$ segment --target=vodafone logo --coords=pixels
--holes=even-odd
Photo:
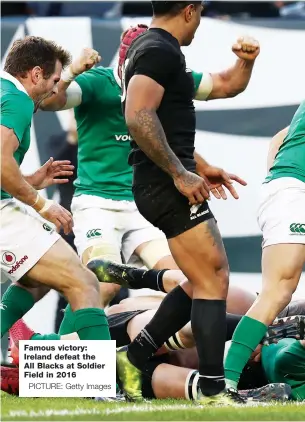
[[[15,265],[13,265],[11,269],[7,272],[10,274],[12,274],[19,269],[22,264],[23,266],[23,264],[28,258],[28,257],[26,254],[21,260],[17,261]]]
[[[8,266],[12,266],[14,265],[16,261],[16,257],[13,253],[8,251],[4,251],[4,253],[2,255],[2,262],[3,264]]]

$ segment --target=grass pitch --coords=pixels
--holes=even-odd
[[[99,421],[166,421],[194,420],[243,421],[249,420],[270,421],[305,421],[305,404],[274,404],[266,406],[242,407],[205,408],[182,400],[158,400],[139,404],[123,403],[104,403],[88,399],[70,398],[42,398],[38,399],[28,398],[20,398],[1,393],[1,420],[6,421]]]

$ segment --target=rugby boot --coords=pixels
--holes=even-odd
[[[97,277],[100,282],[111,283],[117,284],[121,286],[129,288],[131,287],[129,283],[132,283],[133,279],[132,275],[134,268],[127,265],[117,263],[101,259],[94,259],[87,264],[87,268],[91,270]]]
[[[263,340],[263,344],[270,344],[278,341],[285,338],[293,338],[301,340],[305,338],[305,316],[289,316],[291,317],[280,318],[275,320],[273,324],[269,327],[266,335]]]
[[[240,395],[238,391],[231,388],[227,388],[218,394],[213,396],[204,396],[199,389],[198,394],[198,399],[195,401],[199,404],[205,406],[226,406],[247,405],[247,398]]]
[[[239,394],[243,397],[250,401],[264,402],[277,401],[283,402],[289,400],[291,393],[291,388],[288,384],[282,383],[272,383],[274,384],[269,384],[259,388],[247,390],[239,390]]]
[[[125,402],[126,400],[124,394],[120,392],[117,392],[116,395],[116,397],[98,397],[94,398],[95,401],[110,402]]]
[[[127,356],[127,345],[117,350],[116,356],[117,372],[117,380],[120,388],[123,392],[127,401],[138,402],[143,401],[142,392],[142,376],[141,371],[132,364],[129,360]]]

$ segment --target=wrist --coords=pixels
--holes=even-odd
[[[73,66],[72,64],[66,68],[62,73],[61,78],[62,81],[66,83],[70,83],[75,80],[75,78],[79,75],[74,72],[72,66]]]
[[[255,62],[256,58],[256,57],[252,59],[246,59],[242,58],[238,59],[240,60],[240,62],[244,68],[252,68]]]
[[[187,171],[183,166],[180,168],[175,170],[175,172],[171,175],[174,180],[177,180],[183,177],[187,172]]]
[[[31,206],[36,212],[40,212],[43,207],[45,206],[46,200],[42,197],[40,196],[38,192],[37,193],[36,199],[35,201]]]

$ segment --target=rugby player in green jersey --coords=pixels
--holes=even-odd
[[[268,161],[268,174],[262,186],[260,202],[258,213],[258,222],[263,234],[262,271],[263,283],[262,291],[253,305],[237,327],[233,339],[225,364],[227,385],[236,388],[241,373],[252,352],[265,334],[268,326],[276,316],[290,301],[292,296],[298,285],[305,261],[305,101],[299,107],[292,120],[289,128],[284,129],[273,138],[269,152]],[[303,355],[303,374],[304,372],[304,357],[305,351],[303,342],[284,346],[295,350],[290,355],[292,359],[297,356]],[[280,352],[286,361],[290,352]],[[283,333],[287,330],[284,323]]]
[[[125,262],[133,264],[135,255],[149,268],[160,270],[166,268],[177,268],[170,253],[165,236],[142,217],[135,204],[132,192],[132,170],[127,161],[130,150],[130,137],[121,110],[121,67],[111,68],[98,67],[79,74],[90,54],[97,54],[94,50],[86,49],[82,54],[69,68],[69,73],[64,74],[59,85],[59,94],[43,103],[41,108],[45,110],[62,110],[74,107],[77,124],[79,149],[78,154],[78,177],[75,183],[76,190],[72,204],[74,223],[75,243],[84,264],[99,258],[121,263],[121,251]],[[243,68],[238,60],[235,66],[223,72],[215,74],[192,72],[196,93],[195,100],[205,100],[232,97],[242,92],[248,84],[251,74],[248,68]],[[218,198],[226,198],[225,186],[234,197],[239,198],[232,184],[232,180],[245,184],[242,180],[206,163],[197,153],[198,172],[207,176],[211,192]],[[120,51],[120,63],[122,64],[130,44],[135,37],[147,30],[146,25],[139,25],[126,31],[122,36]],[[104,300],[109,301],[119,288],[114,284],[102,284]],[[258,45],[255,40],[249,38],[245,41],[250,45]],[[176,284],[170,283],[171,287],[163,286],[165,293]],[[239,51],[237,42],[234,52]]]
[[[20,166],[30,146],[30,138],[31,122],[34,111],[44,99],[57,94],[57,85],[61,76],[62,68],[70,63],[70,54],[53,42],[37,37],[31,36],[14,42],[7,56],[1,78],[1,202],[0,256],[1,278],[12,280],[12,284],[2,296],[1,309],[1,337],[5,334],[15,322],[30,310],[34,304],[37,286],[55,289],[66,297],[72,309],[71,321],[82,340],[93,340],[110,339],[108,325],[98,293],[99,283],[93,273],[83,266],[71,247],[63,240],[55,230],[62,228],[66,234],[72,230],[72,217],[70,213],[54,201],[45,199],[39,194],[39,190],[58,182],[56,176],[70,176],[73,168],[69,161],[53,162],[52,158],[40,169],[31,176],[24,177],[20,170]]]

